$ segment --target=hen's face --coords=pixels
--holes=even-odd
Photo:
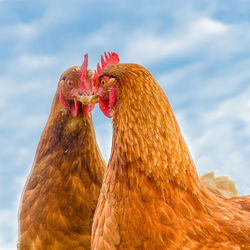
[[[89,112],[93,111],[94,105],[88,104],[88,96],[92,94],[92,78],[93,74],[91,70],[87,70],[87,55],[85,55],[85,59],[83,64],[81,68],[77,67],[73,67],[65,71],[62,75],[59,81],[60,102],[64,109],[69,109],[71,112],[73,117],[77,116],[79,112],[83,111],[86,118]]]
[[[96,94],[97,94],[99,98],[98,97],[99,106],[102,111],[106,116],[110,118],[112,117],[113,109],[115,105],[117,98],[117,94],[118,86],[117,81],[113,78],[108,77],[110,76],[101,76],[103,77],[99,78],[97,85]]]
[[[110,118],[112,117],[113,109],[115,105],[117,97],[117,93],[118,85],[115,79],[105,75],[100,77],[99,76],[104,69],[111,65],[119,63],[119,57],[116,53],[112,52],[108,52],[107,54],[105,51],[104,56],[105,57],[101,56],[101,67],[98,62],[93,78],[93,80],[95,88],[95,97],[90,101],[94,104],[97,99],[96,97],[98,97],[99,106],[102,111],[106,116]]]

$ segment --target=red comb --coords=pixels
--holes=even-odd
[[[119,63],[120,60],[118,54],[117,54],[113,52],[107,52],[109,53],[104,52],[105,60],[102,54],[101,59],[101,67],[98,62],[97,67],[97,68],[94,73],[93,80],[94,85],[96,85],[96,81],[99,75],[106,67],[110,65]]]
[[[85,54],[84,56],[84,60],[79,70],[79,76],[80,74],[79,82],[79,86],[82,90],[83,89],[86,87],[84,83],[85,83],[86,78],[87,74],[88,60],[88,54]]]

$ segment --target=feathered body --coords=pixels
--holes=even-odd
[[[110,86],[109,79],[117,83],[113,87],[117,88],[116,101],[113,110],[113,138],[111,155],[104,175],[104,179],[94,218],[92,233],[92,249],[190,249],[250,249],[250,213],[249,208],[250,196],[226,199],[212,193],[203,185],[198,177],[197,172],[170,105],[163,91],[149,72],[141,66],[134,64],[118,64],[107,67],[100,73],[98,81],[99,90],[104,78],[107,86]],[[109,103],[111,90],[107,87],[106,92],[101,94],[102,102]]]
[[[74,109],[76,101],[68,101],[72,111],[63,108],[60,101],[62,97],[62,85],[67,77],[71,78],[72,83],[74,83],[74,78],[79,78],[78,72],[80,68],[71,68],[62,75],[54,99],[49,117],[40,139],[32,169],[25,186],[20,207],[19,222],[19,234],[18,249],[23,250],[34,249],[38,250],[55,249],[90,249],[90,236],[93,217],[97,203],[104,172],[105,164],[98,147],[95,136],[91,114],[86,118],[84,116],[84,107],[80,110]]]

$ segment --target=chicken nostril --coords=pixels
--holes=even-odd
[[[86,96],[86,92],[81,91],[80,90],[78,95],[81,96]]]

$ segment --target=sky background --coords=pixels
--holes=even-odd
[[[0,141],[1,145],[0,156],[0,250],[15,249],[17,237],[17,214],[19,201],[23,186],[32,164],[35,152],[41,133],[49,114],[52,101],[60,75],[65,69],[82,63],[84,54],[89,52],[89,67],[94,69],[103,51],[113,51],[118,53],[122,62],[139,63],[149,69],[163,89],[169,99],[200,175],[208,171],[215,171],[216,175],[227,175],[236,181],[237,189],[241,195],[250,193],[250,38],[250,6],[248,0],[226,1],[205,0],[201,1],[113,1],[109,0],[103,1],[53,1],[0,0]],[[97,106],[93,113],[96,133],[104,157],[108,161],[112,134],[111,120],[103,116]]]

